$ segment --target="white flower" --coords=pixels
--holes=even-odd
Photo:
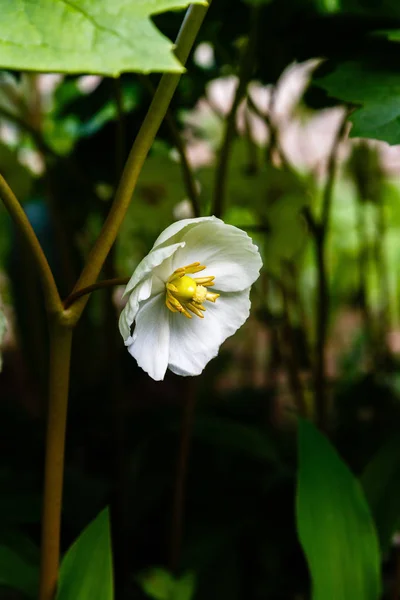
[[[214,217],[204,217],[178,221],[170,226],[159,236],[150,252],[137,267],[126,288],[124,295],[129,294],[128,301],[121,314],[119,324],[121,334],[130,353],[137,361],[140,367],[156,380],[163,380],[167,368],[179,375],[199,375],[208,362],[217,355],[220,346],[226,338],[234,334],[249,316],[250,302],[249,295],[251,286],[258,277],[262,263],[258,250],[245,232]]]

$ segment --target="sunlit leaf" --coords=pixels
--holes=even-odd
[[[95,520],[91,522],[67,552],[61,564],[59,584],[57,595],[57,600],[103,600],[110,600],[114,599],[113,584],[113,575],[109,517],[107,508],[99,514]]]
[[[350,471],[328,440],[312,425],[306,421],[300,419],[298,436],[299,442],[299,465],[297,499],[297,526],[300,540],[307,559],[311,575],[314,600],[377,600],[380,596],[380,560],[378,540],[372,518],[360,484]]]
[[[168,10],[182,9],[190,3],[186,0],[145,0],[130,2],[123,0],[82,0],[78,1],[46,0],[10,2],[6,0],[0,0],[0,66],[4,68],[45,72],[94,73],[115,76],[122,72],[183,71],[182,67],[172,53],[173,44],[157,30],[149,17]]]

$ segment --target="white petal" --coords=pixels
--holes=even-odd
[[[169,315],[172,314],[165,306],[165,294],[161,293],[151,298],[141,305],[136,317],[136,323],[132,341],[128,349],[131,355],[136,359],[139,366],[151,376],[154,380],[158,381],[163,379],[168,365],[170,333],[169,320]]]
[[[169,368],[178,375],[199,375],[209,361],[217,355],[219,347],[226,338],[234,334],[248,318],[251,303],[249,298],[250,288],[236,293],[221,295],[214,305],[206,301],[206,309],[204,320],[196,317],[189,319],[178,313],[171,313],[170,322],[170,339]]]
[[[150,252],[139,264],[135,270],[129,282],[128,283],[123,295],[124,296],[132,290],[133,290],[135,286],[157,267],[159,267],[158,273],[161,275],[161,269],[162,263],[172,256],[178,249],[184,246],[184,243],[177,243],[152,250]],[[172,273],[168,272],[165,277],[167,278]]]
[[[165,244],[165,242],[174,243],[179,242],[181,237],[189,230],[196,226],[200,223],[206,222],[223,223],[221,220],[213,216],[208,217],[203,217],[188,219],[183,219],[172,224],[164,230],[156,240],[153,246],[154,249],[159,246]],[[180,239],[173,239],[177,234],[181,234],[177,237]]]
[[[152,289],[152,278],[150,277],[138,285],[137,285],[130,295],[126,305],[120,314],[119,325],[120,332],[126,345],[130,343],[131,334],[130,330],[139,309],[139,302],[149,299]]]
[[[227,225],[221,221],[200,224],[189,230],[182,236],[181,241],[185,243],[185,247],[178,250],[173,256],[172,263],[174,269],[199,261],[207,267],[199,276],[213,275],[215,279],[215,285],[213,289],[217,291],[234,292],[246,289],[251,286],[258,277],[262,262],[258,249],[252,242],[251,238],[244,231],[231,225]]]

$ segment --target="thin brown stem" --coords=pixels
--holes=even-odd
[[[50,325],[50,358],[49,381],[49,401],[46,446],[45,475],[43,506],[40,581],[39,600],[53,600],[57,584],[60,552],[60,529],[61,524],[65,439],[69,383],[69,374],[72,338],[72,330],[62,326],[55,320]]]
[[[326,430],[328,426],[329,410],[326,386],[326,347],[329,312],[329,300],[328,279],[326,267],[326,242],[334,188],[337,172],[339,147],[346,131],[348,113],[346,113],[334,139],[328,161],[328,173],[323,195],[321,218],[319,223],[311,219],[312,226],[311,230],[314,236],[317,276],[316,319],[316,335],[314,381],[316,420],[322,430]]]
[[[225,122],[223,137],[218,156],[213,196],[213,214],[218,217],[222,215],[225,205],[227,185],[228,166],[236,130],[236,117],[239,106],[245,95],[252,72],[253,68],[256,45],[258,26],[258,12],[255,8],[253,11],[251,28],[248,40],[245,48],[243,51],[239,68],[238,83],[233,101],[232,106]]]
[[[295,173],[295,169],[291,164],[284,151],[281,145],[279,137],[279,130],[273,119],[272,111],[274,100],[274,88],[272,91],[270,106],[270,112],[265,114],[259,110],[252,97],[248,92],[247,98],[248,106],[257,116],[263,120],[269,132],[270,137],[267,149],[268,158],[268,162],[272,162],[272,157],[275,153],[279,157],[279,161],[283,168],[291,173]]]
[[[169,553],[169,567],[172,572],[176,572],[179,567],[181,549],[183,533],[183,528],[186,486],[188,465],[195,412],[196,404],[196,384],[195,379],[191,378],[183,383],[187,387],[184,401],[179,447],[177,460],[172,515],[172,523]]]
[[[395,570],[394,574],[393,583],[390,595],[390,600],[400,600],[400,552],[399,548],[395,548],[394,556],[395,564]]]
[[[194,175],[187,156],[183,141],[171,111],[168,109],[166,116],[166,122],[169,128],[175,146],[179,154],[182,171],[183,179],[185,185],[188,198],[191,203],[194,216],[198,218],[201,214],[199,200],[199,195]]]
[[[284,284],[281,288],[283,303],[283,327],[282,327],[284,347],[289,383],[294,401],[299,415],[305,418],[307,415],[307,409],[304,395],[303,386],[300,375],[300,364],[294,331],[290,319],[289,300]]]
[[[64,301],[64,308],[66,309],[73,305],[72,304],[85,295],[90,294],[94,291],[101,289],[113,287],[121,285],[125,285],[129,282],[129,278],[125,277],[119,277],[117,278],[109,279],[97,282],[85,288],[80,289],[76,292],[70,294]]]

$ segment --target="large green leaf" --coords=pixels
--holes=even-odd
[[[385,141],[391,144],[400,144],[400,73],[398,69],[385,68],[382,64],[366,61],[349,61],[341,63],[328,75],[316,80],[317,85],[325,89],[330,96],[358,106],[350,118],[353,124],[350,134],[353,137],[373,138]]]
[[[363,473],[361,479],[361,483],[364,489],[365,494],[375,521],[381,546],[382,553],[386,553],[390,547],[392,536],[400,521],[400,440],[397,434],[383,445],[368,464]]]
[[[113,575],[109,517],[108,509],[105,509],[87,527],[66,553],[61,565],[58,591],[56,600],[112,600],[114,596],[113,589]]]
[[[314,600],[377,600],[380,595],[380,558],[378,541],[373,521],[360,484],[326,438],[312,425],[306,421],[300,419],[298,436],[299,444],[299,465],[297,499],[297,526],[300,540],[308,562],[311,575]]]
[[[159,32],[149,17],[168,10],[182,9],[189,4],[188,0],[137,0],[130,2],[123,0],[32,0],[0,0],[0,66],[4,68],[48,72],[93,73],[115,76],[122,72],[145,72],[164,71],[181,72],[183,68],[173,54],[173,44]]]
[[[27,596],[33,598],[37,596],[38,582],[38,568],[29,563],[23,559],[13,550],[6,546],[0,545],[0,585],[6,586],[12,589],[19,590]]]

